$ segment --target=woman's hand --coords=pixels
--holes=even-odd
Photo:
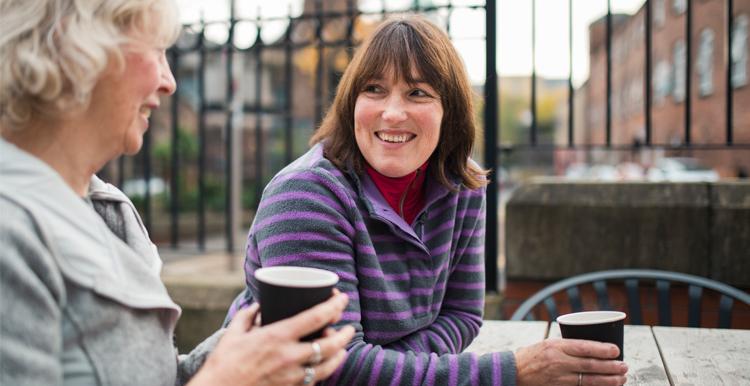
[[[626,380],[627,365],[623,362],[615,360],[619,354],[619,350],[616,345],[585,340],[565,339],[548,339],[534,345],[522,348],[516,351],[517,381],[518,386],[537,385],[586,385],[619,386],[625,384]]]
[[[263,327],[255,326],[254,321],[257,315],[258,305],[254,304],[236,314],[214,350],[188,385],[194,386],[203,385],[286,385],[302,384],[306,374],[305,368],[315,353],[312,342],[299,342],[300,338],[324,326],[339,320],[348,300],[347,295],[336,292],[331,299],[293,317]],[[312,367],[314,371],[313,382],[327,378],[333,373],[346,356],[345,346],[352,338],[355,330],[350,326],[346,326],[337,332],[330,328],[325,331],[324,337],[316,340],[319,345],[322,358],[320,363]]]

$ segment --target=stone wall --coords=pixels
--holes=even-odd
[[[508,279],[556,279],[591,271],[621,268],[645,268],[678,271],[711,278],[741,287],[750,287],[750,182],[688,183],[573,183],[542,180],[518,187],[507,204],[505,228],[506,242],[506,275]]]
[[[182,314],[175,330],[175,341],[180,353],[187,353],[222,326],[223,321],[233,300],[245,287],[241,256],[228,257],[225,253],[194,256],[185,256],[168,258],[162,270],[162,279],[171,297],[182,309]],[[175,255],[175,252],[165,251],[163,255]],[[233,259],[230,265],[229,259]]]
[[[233,284],[223,283],[207,283],[185,278],[172,278],[164,281],[171,297],[182,309],[182,313],[175,330],[175,343],[180,353],[187,353],[221,327],[233,299],[245,287],[240,283]]]

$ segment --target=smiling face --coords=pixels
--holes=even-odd
[[[110,65],[98,82],[93,91],[91,101],[86,114],[87,118],[95,124],[96,135],[99,143],[107,152],[114,156],[122,154],[132,155],[139,151],[143,141],[142,136],[148,128],[151,111],[159,107],[161,96],[173,94],[176,87],[175,80],[168,65],[164,48],[137,38],[135,42],[127,43],[123,49],[123,57],[122,66]]]
[[[438,145],[443,114],[440,96],[429,84],[421,80],[417,73],[412,75],[416,82],[412,84],[406,82],[403,77],[397,78],[391,71],[366,83],[364,88],[357,96],[354,111],[355,138],[358,147],[366,162],[380,173],[389,177],[401,177],[414,171],[428,160]]]

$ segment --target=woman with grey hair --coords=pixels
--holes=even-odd
[[[235,385],[308,384],[328,377],[346,356],[343,348],[353,335],[351,327],[328,331],[314,344],[299,342],[300,337],[339,320],[348,299],[342,294],[292,318],[264,327],[254,326],[257,304],[237,314],[227,329],[215,333],[188,355],[177,356],[171,340],[180,311],[159,279],[160,259],[132,203],[116,188],[101,181],[93,174],[109,161],[123,154],[134,154],[140,149],[151,111],[159,107],[160,97],[174,93],[176,85],[165,56],[165,49],[175,41],[179,28],[173,0],[2,0],[0,8],[0,251],[0,385],[159,385],[188,384]]]

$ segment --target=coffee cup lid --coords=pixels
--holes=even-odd
[[[275,266],[273,267],[265,267],[255,270],[254,275],[256,279],[265,283],[280,286],[306,288],[315,288],[335,285],[339,279],[335,273],[325,270],[316,268],[292,266]]]
[[[618,311],[586,311],[582,312],[578,312],[561,315],[556,319],[559,324],[576,325],[584,325],[598,323],[604,323],[613,322],[625,319],[626,315],[625,313]]]

